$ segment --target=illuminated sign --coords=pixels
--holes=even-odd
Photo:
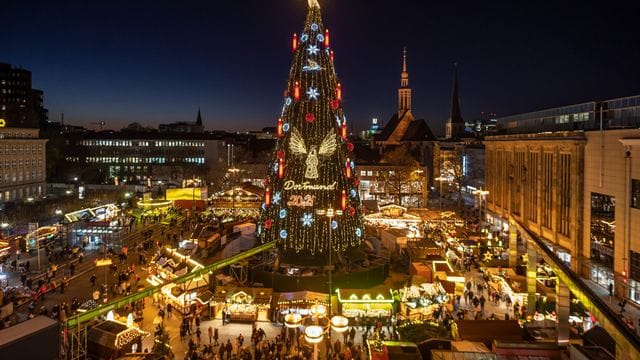
[[[332,184],[326,185],[318,185],[310,184],[307,180],[301,184],[297,184],[294,180],[289,180],[284,183],[284,190],[335,190],[337,186],[337,182],[335,180]]]
[[[315,196],[311,195],[290,195],[289,197],[289,201],[287,202],[287,206],[306,207],[310,207],[314,206],[314,204]]]
[[[6,120],[1,118],[0,119],[0,127],[5,127],[6,125]]]

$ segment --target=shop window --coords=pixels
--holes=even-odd
[[[639,281],[640,281],[640,253],[634,252],[635,251],[630,251],[630,255],[629,257],[630,261],[629,266],[629,277],[634,280]]]
[[[632,179],[631,200],[631,207],[633,208],[640,209],[640,180],[634,179]]]
[[[590,226],[591,258],[609,267],[613,267],[614,249],[615,225],[615,197],[610,196],[603,194],[591,193],[591,222]]]

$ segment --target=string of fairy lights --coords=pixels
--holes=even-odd
[[[330,32],[323,27],[319,8],[310,6],[303,32],[292,36],[293,61],[284,97],[282,112],[276,123],[278,138],[274,156],[266,183],[265,197],[257,230],[262,242],[279,240],[280,248],[285,254],[314,256],[327,253],[329,246],[329,236],[331,231],[334,250],[341,252],[360,245],[364,236],[364,222],[358,190],[358,180],[353,159],[353,145],[347,139],[347,124],[342,105],[342,85],[338,82],[333,64],[334,54],[330,46]],[[341,210],[343,214],[330,218],[317,214],[317,210],[329,208]]]

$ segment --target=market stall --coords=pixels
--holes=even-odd
[[[439,245],[434,241],[430,239],[423,239],[421,240],[407,243],[407,247],[410,258],[412,262],[416,262],[422,260],[427,260],[440,259],[445,256],[445,251],[443,247]]]
[[[430,266],[429,266],[423,262],[412,262],[411,265],[411,275],[415,276],[419,276],[431,281],[432,277],[432,271]]]
[[[547,287],[555,287],[557,279],[556,275],[552,268],[546,264],[537,264],[537,269],[536,280],[542,284]]]
[[[273,292],[272,289],[262,288],[240,288],[218,287],[214,297],[216,305],[216,316],[226,317],[226,320],[234,322],[242,322],[265,321],[270,320],[270,312]]]
[[[518,303],[521,305],[525,305],[527,300],[528,288],[526,277],[517,275],[515,273],[511,268],[487,268],[483,270],[490,280],[488,284],[490,288],[498,292],[502,298],[508,297],[512,303]],[[537,295],[542,294],[546,296],[546,294],[544,287],[541,283],[536,282],[536,289],[534,289]]]
[[[413,214],[407,212],[407,208],[398,205],[390,204],[391,205],[380,206],[379,212],[365,215],[365,222],[376,227],[388,228],[386,227],[399,228],[411,228],[418,229],[423,220],[420,216]],[[418,230],[415,237],[421,237]]]
[[[203,265],[180,252],[181,250],[168,247],[164,247],[154,259],[149,263],[147,281],[154,286],[166,283],[178,277],[203,268]],[[201,283],[202,286],[208,284],[208,277]],[[188,246],[187,249],[182,249],[182,251],[189,251]]]
[[[164,247],[150,263],[148,269],[147,282],[154,286],[165,284],[161,290],[161,296],[157,298],[160,302],[169,303],[178,311],[184,314],[191,311],[192,305],[199,309],[204,305],[201,301],[197,301],[199,295],[205,291],[209,283],[209,275],[199,276],[179,285],[170,282],[176,278],[197,270],[204,268],[202,264],[181,253],[181,251],[189,251],[189,249],[177,249]]]
[[[99,207],[83,209],[65,214],[63,222],[67,224],[68,232],[68,240],[71,245],[81,246],[85,244],[91,246],[98,246],[112,242],[118,239],[124,224],[120,216],[120,210],[116,204],[108,204]]]
[[[293,313],[300,314],[301,316],[305,316],[309,315],[309,309],[314,305],[321,305],[328,306],[329,302],[329,298],[328,294],[309,291],[298,291],[294,292],[279,293],[277,300],[273,307],[279,319],[283,319],[286,314]]]
[[[87,355],[93,359],[114,359],[125,353],[136,352],[142,349],[142,339],[148,335],[148,333],[137,328],[118,321],[110,320],[102,322],[88,330],[87,337]]]
[[[454,270],[449,261],[445,260],[437,260],[431,262],[433,278],[433,280],[437,279],[449,281],[454,282],[465,283],[465,276],[461,272]]]
[[[337,289],[338,301],[340,306],[342,315],[349,318],[364,317],[384,318],[389,317],[393,314],[393,307],[394,301],[393,293],[391,289],[385,291],[381,289],[377,291],[357,289]]]
[[[450,298],[445,289],[441,285],[439,281],[434,283],[423,283],[419,285],[413,285],[400,289],[401,301],[400,307],[402,315],[408,319],[418,319],[422,320],[430,318],[435,310],[441,307],[440,306],[449,302]]]

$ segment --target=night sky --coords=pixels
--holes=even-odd
[[[0,4],[0,61],[32,70],[34,87],[43,89],[51,120],[57,121],[63,111],[66,123],[95,127],[92,122],[106,121],[108,128],[117,129],[133,121],[155,126],[161,122],[193,121],[200,106],[207,129],[244,130],[273,126],[279,113],[291,61],[290,39],[293,32],[301,32],[306,14],[306,0],[165,1],[50,1],[6,0]],[[450,106],[453,61],[459,64],[462,111],[465,119],[477,118],[482,111],[505,115],[599,99],[606,99],[640,94],[640,7],[639,2],[572,2],[514,1],[506,2],[393,0],[320,0],[325,25],[330,29],[338,75],[344,88],[346,117],[355,123],[355,130],[365,127],[373,116],[387,121],[397,107],[396,93],[400,80],[402,46],[407,46],[414,116],[426,119],[436,134],[442,134]]]

